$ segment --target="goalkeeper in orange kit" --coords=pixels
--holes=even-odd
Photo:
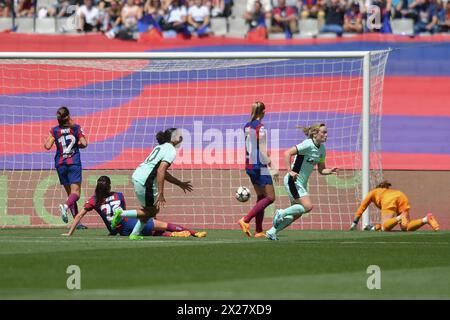
[[[409,201],[406,195],[402,192],[400,190],[390,189],[391,183],[385,180],[378,184],[376,188],[369,192],[363,201],[355,214],[354,220],[350,226],[350,230],[355,230],[358,223],[363,213],[372,202],[381,210],[382,220],[381,224],[376,225],[371,229],[374,230],[391,231],[396,225],[400,223],[402,231],[414,231],[420,228],[425,224],[429,224],[434,231],[439,231],[439,225],[432,213],[428,213],[423,219],[410,220],[409,213],[410,208]]]

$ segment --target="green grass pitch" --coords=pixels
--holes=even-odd
[[[107,237],[103,229],[79,230],[71,239],[60,236],[66,229],[0,229],[0,299],[254,299],[450,299],[450,252],[449,248],[450,232],[440,232],[420,231],[412,233],[391,232],[387,233],[337,231],[285,231],[280,234],[280,241],[272,242],[265,239],[248,239],[238,230],[210,230],[207,238],[200,239],[192,238],[185,239],[150,237],[143,241],[131,241],[123,237]],[[68,290],[66,283],[70,274],[66,273],[68,265],[78,265],[81,271],[81,290]],[[380,267],[381,289],[369,290],[367,286],[368,279],[371,275],[366,270],[372,264]]]

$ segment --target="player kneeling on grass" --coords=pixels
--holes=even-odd
[[[402,192],[400,190],[390,189],[391,183],[385,180],[378,184],[376,188],[370,191],[363,201],[355,214],[354,220],[350,226],[350,230],[355,230],[358,223],[363,213],[372,202],[381,210],[382,219],[382,223],[374,226],[369,226],[365,227],[365,230],[372,230],[376,231],[380,230],[385,231],[391,231],[399,222],[402,231],[414,231],[420,228],[425,224],[429,224],[434,231],[439,231],[439,225],[432,213],[428,213],[424,218],[410,221],[409,212],[410,208],[409,201],[406,195]]]
[[[273,227],[266,232],[266,237],[270,240],[278,240],[277,233],[290,225],[294,221],[304,214],[312,210],[312,205],[308,191],[308,180],[316,164],[317,165],[319,174],[324,175],[337,174],[338,168],[326,169],[325,160],[326,153],[324,144],[327,139],[327,127],[322,123],[302,128],[304,133],[308,138],[299,144],[289,149],[284,153],[285,159],[285,164],[288,171],[284,178],[284,184],[291,202],[291,206],[285,209],[276,210],[273,221]],[[295,156],[294,162],[290,165],[292,156]]]
[[[122,193],[111,191],[111,181],[109,177],[105,176],[101,176],[97,181],[97,185],[95,190],[95,194],[86,202],[83,209],[75,218],[68,233],[62,234],[65,236],[71,236],[76,228],[77,225],[86,214],[88,212],[94,209],[100,216],[111,235],[119,234],[122,236],[129,236],[139,220],[136,218],[121,218],[113,229],[111,225],[111,221],[113,217],[114,210],[121,209],[126,210],[125,198]],[[206,236],[206,232],[197,232],[175,224],[169,223],[154,219],[148,219],[141,233],[142,236],[158,236],[181,237],[190,237],[188,236],[202,237]]]
[[[184,192],[189,191],[190,193],[193,189],[190,181],[182,182],[171,175],[167,170],[176,158],[176,147],[180,145],[183,139],[176,128],[171,128],[164,131],[161,131],[156,134],[156,138],[159,144],[153,150],[144,162],[139,165],[132,175],[132,180],[137,198],[142,207],[141,209],[124,211],[120,210],[115,210],[111,224],[113,228],[119,222],[121,218],[137,218],[139,219],[129,237],[130,240],[142,240],[141,231],[144,229],[148,219],[153,218],[166,203],[164,195],[164,182],[165,180],[180,187]]]

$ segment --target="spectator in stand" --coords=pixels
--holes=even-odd
[[[159,31],[161,31],[161,25],[164,15],[164,10],[162,9],[162,5],[160,0],[147,0],[144,7],[144,13],[143,17],[144,23],[148,25],[150,29],[151,28],[154,28]]]
[[[39,19],[43,19],[47,17],[48,15],[49,17],[49,11],[47,7],[38,7],[37,14],[37,18]]]
[[[84,5],[81,6],[78,11],[79,21],[79,27],[78,32],[95,32],[101,29],[100,13],[97,7],[94,6],[92,0],[84,0]]]
[[[0,0],[0,17],[10,17],[11,15],[11,9],[10,11],[11,5],[11,0]]]
[[[99,0],[97,4],[97,7],[99,11],[99,19],[101,27],[100,26],[100,31],[103,32],[104,32],[108,30],[108,22],[107,13],[106,2],[103,0]]]
[[[391,33],[393,33],[392,32],[390,24],[390,17],[392,5],[392,0],[366,0],[366,12],[367,10],[366,18],[368,13],[369,15],[373,13],[373,11],[369,10],[371,6],[375,6],[379,8],[380,10],[381,19],[380,24],[381,22],[381,27],[379,28],[372,27],[368,25],[368,29],[366,31],[372,32]],[[376,19],[375,21],[372,22],[376,22]]]
[[[20,17],[33,17],[35,10],[34,3],[33,5],[33,0],[19,0],[18,5],[18,10],[17,10],[19,18]]]
[[[325,25],[323,25],[320,31],[322,33],[336,33],[338,37],[342,37],[345,11],[345,4],[343,0],[330,0],[327,4],[325,0],[320,3],[324,6],[325,18]]]
[[[418,18],[418,20],[414,26],[414,34],[417,35],[422,32],[427,32],[434,33],[438,31],[438,26],[437,9],[436,5],[429,0],[417,0],[409,7],[416,11]]]
[[[106,18],[105,16],[106,24],[106,31],[108,31],[115,28],[118,29],[121,23],[121,16],[120,18],[122,6],[121,5],[120,0],[110,0],[109,5],[106,9]]]
[[[300,15],[302,19],[312,18],[314,19],[318,19],[319,26],[320,25],[322,25],[324,20],[325,13],[323,9],[324,5],[320,0],[302,0],[301,11],[301,15]]]
[[[233,0],[207,0],[203,3],[209,8],[211,17],[213,18],[218,17],[227,17],[231,16],[231,9],[233,5]]]
[[[133,38],[133,34],[138,31],[138,22],[142,15],[142,9],[139,5],[141,0],[127,0],[126,4],[122,7],[120,16],[121,24],[107,32],[106,35],[108,38],[112,38],[117,37],[124,40],[129,40]]]
[[[165,13],[164,19],[162,25],[162,30],[166,32],[166,36],[172,37],[172,36],[177,34],[181,34],[187,37],[191,36],[187,27],[187,11],[186,6],[182,4],[180,0],[166,0],[163,5],[164,15]]]
[[[271,17],[271,12],[272,8],[270,0],[247,0],[247,2],[246,11],[244,15],[244,19],[249,23],[254,20],[254,14],[257,9],[256,1],[257,3],[258,1],[263,8],[264,16],[265,14],[265,19],[270,19]]]
[[[290,6],[286,6],[286,0],[278,0],[278,7],[274,8],[272,13],[273,17],[272,28],[271,26],[270,32],[274,33],[278,33],[283,32],[285,33],[287,39],[292,38],[292,34],[298,32],[298,17],[295,8]]]
[[[442,9],[442,13],[441,18],[439,22],[440,32],[450,32],[450,4],[448,1],[442,3],[443,8]]]
[[[207,6],[203,4],[202,0],[194,0],[193,5],[189,7],[187,20],[189,27],[189,31],[192,33],[196,33],[198,37],[207,36],[212,34],[210,27],[210,19],[209,10]]]
[[[350,8],[347,11],[344,17],[344,32],[355,33],[362,33],[363,31],[362,15],[360,9],[360,3],[356,1],[354,1],[350,4]]]
[[[409,6],[415,1],[413,0],[392,0],[392,10],[391,8],[392,15],[394,19],[401,18],[407,18],[416,19],[416,14],[414,10],[409,8]]]
[[[295,10],[297,15],[299,15],[299,10],[301,6],[302,1],[300,0],[285,0],[285,5],[289,7],[293,7]],[[279,6],[279,0],[272,0],[272,7],[275,8]]]
[[[249,30],[247,31],[251,31],[258,27],[261,27],[266,28],[266,24],[265,19],[266,15],[263,7],[261,2],[257,0],[254,4],[254,8],[251,16],[250,17],[246,17],[246,22],[247,22],[249,26]]]
[[[57,18],[68,17],[72,16],[79,8],[83,3],[83,0],[58,0],[55,2],[50,4],[48,15],[51,17],[56,16]]]

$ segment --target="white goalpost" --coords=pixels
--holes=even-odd
[[[44,151],[43,143],[50,129],[57,125],[56,110],[61,106],[68,107],[75,122],[83,128],[89,144],[81,153],[83,168],[82,196],[78,202],[79,208],[93,194],[97,178],[102,175],[110,176],[114,190],[124,193],[129,208],[137,205],[131,181],[132,172],[147,156],[156,144],[155,134],[162,129],[173,127],[181,129],[184,140],[171,170],[173,175],[193,183],[194,191],[188,195],[168,183],[166,194],[167,206],[159,215],[161,219],[199,228],[237,228],[236,222],[254,205],[256,196],[244,169],[245,156],[243,127],[249,118],[253,101],[263,101],[267,109],[263,121],[268,133],[268,147],[272,160],[280,169],[280,183],[276,185],[277,200],[265,213],[265,228],[269,226],[274,208],[285,208],[290,204],[281,181],[285,173],[283,152],[306,138],[298,127],[324,122],[328,128],[326,165],[341,168],[337,176],[321,176],[314,172],[309,180],[309,190],[314,206],[313,211],[293,224],[294,229],[347,229],[361,200],[381,179],[381,126],[383,83],[388,51],[329,52],[226,52],[66,53],[0,53],[0,227],[49,227],[62,225],[57,208],[68,197],[58,180],[53,159],[55,151]],[[246,186],[253,192],[249,202],[239,203],[233,195],[239,186]],[[101,220],[92,211],[84,221],[91,227],[102,226]],[[362,227],[370,223],[370,214],[363,215]]]

